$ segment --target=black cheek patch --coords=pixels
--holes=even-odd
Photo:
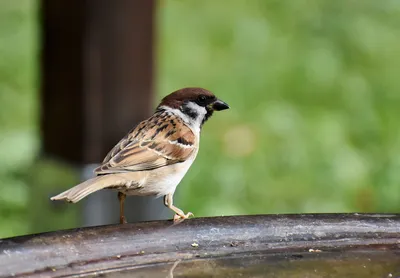
[[[198,113],[190,108],[186,106],[183,106],[181,109],[182,113],[186,114],[188,116],[193,119],[197,119],[198,115]]]

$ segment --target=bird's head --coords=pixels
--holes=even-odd
[[[158,108],[158,109],[166,107],[179,110],[191,123],[196,124],[202,126],[206,120],[210,118],[214,111],[219,111],[229,109],[229,105],[223,101],[218,99],[213,93],[205,89],[196,87],[190,87],[178,90],[170,94],[163,98]]]

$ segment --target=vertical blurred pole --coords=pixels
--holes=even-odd
[[[42,113],[41,122],[44,153],[81,166],[83,179],[91,177],[93,168],[99,163],[110,149],[135,125],[150,114],[152,109],[153,37],[154,9],[155,5],[153,0],[119,0],[115,1],[103,0],[90,0],[80,1],[42,0],[42,89],[41,93]],[[116,192],[105,190],[94,194],[83,201],[84,205],[83,219],[84,225],[98,225],[118,222],[119,209]],[[134,221],[166,218],[170,215],[160,200],[149,198],[128,197],[126,205],[126,213],[129,221]]]

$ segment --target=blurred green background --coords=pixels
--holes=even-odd
[[[347,1],[316,0],[280,1],[265,0],[201,1],[163,0],[157,4],[157,74],[155,84],[159,98],[179,88],[187,86],[200,86],[212,90],[216,95],[230,104],[231,109],[217,114],[205,125],[199,155],[194,165],[178,188],[176,204],[183,209],[192,211],[197,216],[244,214],[334,212],[400,212],[400,92],[400,2],[371,0]],[[47,207],[49,193],[40,189],[42,184],[73,183],[79,177],[75,168],[55,162],[38,160],[40,142],[38,121],[39,115],[38,98],[39,9],[37,0],[2,0],[0,7],[0,238],[40,231],[36,223],[53,216]],[[74,226],[72,220],[53,220],[65,223],[56,227]],[[76,209],[70,206],[72,219]]]

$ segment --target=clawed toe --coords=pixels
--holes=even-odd
[[[186,214],[180,209],[177,207],[173,205],[173,194],[166,194],[164,198],[164,204],[170,209],[175,212],[174,219],[173,217],[174,223],[178,223],[183,221],[191,216],[194,216],[194,214],[190,212],[189,212]]]
[[[180,222],[184,220],[189,218],[190,217],[195,215],[191,212],[186,213],[188,214],[178,215],[180,214],[175,214],[173,219],[175,223],[176,222]]]

